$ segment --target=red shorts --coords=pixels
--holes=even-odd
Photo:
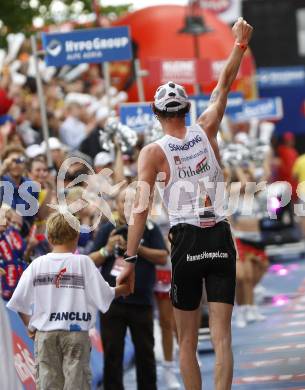
[[[236,239],[236,243],[237,249],[239,255],[239,259],[242,261],[246,261],[246,256],[249,254],[253,255],[257,257],[262,261],[266,261],[269,259],[268,258],[264,250],[265,249],[258,248],[247,243],[242,242],[240,239]]]
[[[156,282],[154,290],[155,294],[158,299],[168,299],[170,298],[169,294],[171,283],[171,270],[169,269],[157,269],[156,272]]]

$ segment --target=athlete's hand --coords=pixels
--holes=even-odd
[[[246,22],[241,16],[234,25],[232,29],[234,35],[236,39],[239,43],[248,44],[251,38],[253,31],[253,27]]]
[[[123,284],[128,284],[131,293],[135,292],[134,291],[135,277],[135,268],[134,264],[128,263],[126,262],[124,269],[122,270],[120,274],[117,278],[116,281],[116,285],[119,286]]]

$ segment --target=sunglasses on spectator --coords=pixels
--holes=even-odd
[[[14,159],[13,158],[13,162],[16,164],[24,164],[26,160],[25,157],[19,157]]]

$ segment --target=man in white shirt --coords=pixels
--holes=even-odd
[[[82,255],[74,254],[76,250],[79,236],[80,225],[78,220],[70,213],[53,213],[47,221],[47,232],[49,241],[53,247],[53,252],[34,260],[23,274],[15,291],[7,306],[11,309],[17,311],[28,328],[30,337],[35,339],[35,355],[37,359],[37,389],[62,389],[85,390],[90,389],[90,371],[89,367],[90,351],[90,344],[88,331],[94,324],[97,309],[106,312],[115,296],[128,295],[130,291],[126,284],[114,288],[110,287],[105,281],[89,257]]]
[[[72,103],[68,104],[67,111],[67,116],[65,120],[62,124],[60,128],[60,137],[61,141],[73,149],[77,149],[80,145],[83,140],[89,135],[94,128],[96,124],[95,120],[88,122],[85,117],[83,108],[77,103]]]

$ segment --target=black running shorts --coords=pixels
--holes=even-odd
[[[203,277],[205,281],[208,302],[218,302],[230,304],[234,305],[236,276],[236,252],[234,243],[232,237],[230,226],[226,221],[221,221],[213,227],[206,228],[202,228],[187,224],[180,224],[176,225],[170,229],[169,236],[171,243],[172,276],[171,293],[171,298],[174,307],[183,310],[194,310],[198,308],[201,302],[203,285]]]

